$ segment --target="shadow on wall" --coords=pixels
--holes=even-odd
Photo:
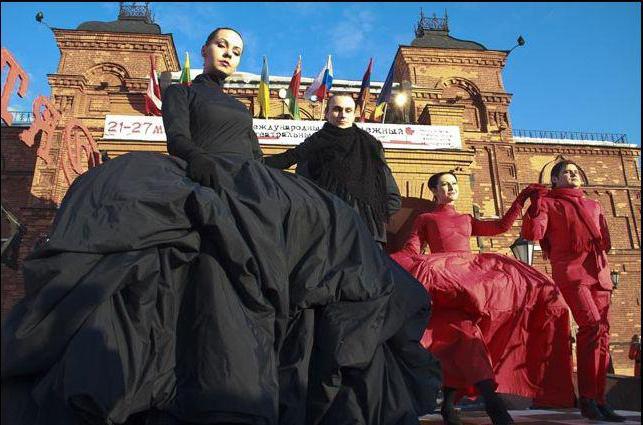
[[[2,180],[1,193],[2,214],[0,220],[2,224],[2,263],[1,267],[2,285],[2,312],[1,316],[3,321],[7,311],[23,296],[24,291],[21,268],[24,260],[47,232],[58,207],[53,201],[35,196],[31,193],[34,173],[37,159],[37,150],[40,144],[40,133],[36,136],[34,145],[29,147],[18,139],[18,135],[23,131],[25,127],[10,127],[2,126],[2,139],[3,143],[1,176]]]
[[[387,244],[386,249],[388,253],[392,253],[401,249],[412,230],[415,219],[421,214],[432,211],[436,205],[432,200],[412,197],[402,197],[402,205],[399,211],[394,214],[389,221],[387,229]]]

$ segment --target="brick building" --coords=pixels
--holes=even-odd
[[[616,368],[625,371],[632,365],[626,353],[632,333],[640,334],[640,264],[641,217],[639,148],[612,136],[545,132],[525,132],[512,129],[508,108],[511,100],[502,83],[502,74],[509,52],[489,49],[476,42],[460,40],[449,36],[447,19],[428,19],[422,16],[416,27],[416,37],[409,46],[400,46],[392,62],[395,69],[395,92],[407,91],[410,100],[403,108],[389,110],[386,122],[407,122],[426,125],[454,125],[459,127],[464,148],[450,151],[427,151],[387,148],[386,155],[403,195],[409,198],[431,199],[426,182],[434,172],[455,169],[462,185],[457,209],[484,217],[501,217],[522,188],[533,182],[548,182],[549,170],[560,158],[573,159],[583,168],[587,195],[600,201],[607,216],[613,241],[613,249],[609,256],[611,267],[620,272],[620,284],[613,294],[611,317],[612,354]],[[53,102],[61,114],[61,120],[51,134],[41,134],[39,142],[28,148],[17,136],[27,128],[19,123],[2,127],[2,151],[3,259],[13,247],[18,266],[48,228],[69,183],[61,169],[65,166],[63,129],[69,120],[78,119],[86,126],[102,152],[111,157],[133,151],[165,152],[165,142],[102,140],[106,114],[142,115],[149,71],[150,55],[154,55],[163,87],[179,77],[180,66],[171,34],[165,34],[151,21],[149,10],[137,11],[123,6],[118,20],[111,22],[86,22],[73,29],[52,29],[61,53],[57,73],[48,76]],[[259,75],[239,72],[226,81],[225,90],[246,104],[256,116],[259,111],[257,99]],[[2,263],[2,316],[23,294],[21,272]],[[511,231],[498,237],[471,239],[473,250],[509,253],[509,247],[519,234],[519,221]],[[271,76],[270,93],[273,119],[284,118],[284,107],[278,91],[288,86],[289,77]],[[302,100],[300,106],[303,119],[319,119],[322,111],[319,103]],[[333,90],[358,94],[361,81],[334,80]],[[37,147],[47,142],[51,159],[47,162],[37,155]],[[284,146],[263,144],[264,154],[280,153]],[[4,241],[9,242],[22,224],[24,231],[4,253]],[[549,265],[536,254],[535,267],[549,273]],[[371,85],[371,107],[382,85],[381,81]],[[312,82],[312,78],[303,78],[301,92]]]

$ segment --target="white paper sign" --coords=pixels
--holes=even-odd
[[[359,127],[367,131],[383,143],[385,148],[433,150],[440,149],[462,149],[459,127],[455,126],[410,125],[396,124],[357,123]],[[149,116],[106,115],[103,139],[110,140],[167,141],[161,117]],[[282,145],[292,146],[297,145],[323,127],[324,121],[278,120],[253,119],[253,127],[261,144]]]
[[[367,131],[383,143],[385,148],[434,150],[439,149],[462,149],[459,126],[438,126],[366,123],[356,123],[359,127]],[[253,126],[260,143],[265,144],[288,145],[297,145],[315,132],[322,128],[324,121],[275,120],[253,119]]]
[[[154,116],[137,116],[115,115],[106,115],[105,122],[103,140],[126,140],[149,141],[166,141],[166,137],[162,119],[162,117]]]

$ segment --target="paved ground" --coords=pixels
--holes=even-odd
[[[599,421],[592,421],[582,417],[577,409],[554,409],[550,410],[517,410],[509,411],[516,424],[528,424],[533,425],[556,424],[593,425],[601,425],[606,424],[613,425],[615,423]],[[462,420],[465,425],[487,425],[491,423],[489,417],[482,411],[461,411],[460,414]],[[623,424],[641,424],[641,412],[616,410],[617,413],[626,417],[626,422]],[[435,424],[443,424],[440,414],[431,414],[421,418],[422,425]]]

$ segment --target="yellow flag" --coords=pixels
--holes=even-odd
[[[263,65],[260,83],[258,93],[258,99],[261,109],[260,116],[263,116],[264,118],[268,118],[270,114],[270,107],[269,78],[267,58],[268,57],[264,56],[263,61]]]

